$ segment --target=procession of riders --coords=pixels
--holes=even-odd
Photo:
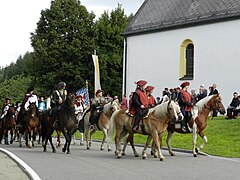
[[[132,92],[128,101],[124,94],[123,97],[120,106],[127,109],[128,115],[134,117],[134,120],[132,126],[132,132],[136,132],[138,130],[140,121],[147,115],[150,109],[161,103],[163,103],[169,100],[173,100],[179,104],[182,113],[184,118],[181,122],[181,128],[183,132],[188,132],[190,131],[187,124],[192,118],[192,109],[195,103],[208,95],[202,84],[200,87],[199,93],[191,92],[188,91],[190,84],[189,82],[183,82],[179,88],[171,89],[168,92],[168,88],[165,88],[162,95],[163,95],[161,99],[159,97],[155,99],[152,94],[155,87],[151,85],[147,86],[147,81],[143,80],[138,80],[140,81],[135,82],[136,88],[134,92]],[[56,89],[52,91],[51,96],[47,99],[50,99],[50,107],[47,107],[46,99],[42,96],[38,98],[34,93],[34,88],[32,87],[28,88],[25,96],[22,102],[16,102],[15,108],[17,117],[16,120],[16,126],[21,125],[25,114],[28,110],[30,103],[34,103],[38,107],[37,116],[43,112],[50,108],[49,115],[55,118],[54,127],[57,128],[58,126],[58,115],[60,110],[64,107],[64,103],[66,99],[68,93],[66,89],[66,82],[59,82]],[[74,110],[76,115],[80,113],[82,114],[87,108],[91,113],[89,120],[89,126],[92,126],[97,123],[101,114],[103,110],[104,105],[113,100],[118,100],[118,97],[111,98],[109,95],[105,97],[103,95],[103,90],[100,89],[96,91],[95,96],[91,101],[89,106],[85,106],[83,97],[80,95],[76,95],[75,106]],[[6,98],[2,110],[0,121],[0,128],[5,119],[6,115],[10,106],[13,106],[10,98]],[[218,93],[215,83],[210,91],[209,95]],[[44,123],[44,119],[40,119],[39,123]]]

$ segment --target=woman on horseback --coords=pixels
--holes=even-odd
[[[11,99],[9,98],[5,98],[5,102],[3,106],[0,120],[4,120],[4,118],[6,115],[8,111],[9,107],[10,105],[11,107]]]
[[[145,91],[145,86],[146,88],[147,81],[143,80],[139,80],[137,83],[136,81],[137,87],[132,97],[131,102],[130,110],[129,110],[131,114],[135,115],[134,125],[133,126],[133,130],[134,132],[138,130],[139,125],[140,121],[140,119],[147,115],[148,111],[148,99],[147,95]]]

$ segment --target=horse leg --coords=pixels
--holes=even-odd
[[[90,149],[92,142],[92,136],[96,131],[95,127],[94,129],[91,130],[90,135],[89,148]]]
[[[128,142],[130,142],[130,144],[131,146],[135,157],[139,157],[139,155],[136,150],[134,144],[134,134],[130,132],[127,138],[126,139],[122,152],[122,155],[126,155],[125,152],[126,147]]]
[[[106,141],[107,145],[108,151],[111,151],[111,149],[108,145],[107,140],[107,131],[104,127],[102,130],[103,134],[103,139],[101,145],[100,150],[104,150],[104,144]]]
[[[19,133],[19,147],[22,147],[22,140],[21,142],[22,139],[22,135],[23,134]]]
[[[69,138],[68,137],[69,141],[67,147],[67,154],[68,154],[72,153],[70,151],[70,147],[72,138],[72,134],[76,131],[73,129],[71,131],[70,129],[67,133]]]
[[[10,144],[13,144],[13,140],[14,136],[13,138],[14,134],[14,128],[12,128],[10,132],[11,137],[10,140]]]
[[[120,159],[122,155],[121,144],[121,139],[125,136],[126,136],[128,132],[125,130],[124,129],[121,133],[119,129],[116,129],[115,143],[116,147],[116,151],[115,153],[118,159]]]
[[[9,145],[8,138],[8,130],[6,129],[4,129],[4,133],[5,145]]]
[[[55,153],[56,153],[56,149],[55,148],[52,141],[52,137],[53,136],[49,135],[48,138],[52,148],[52,152]]]
[[[84,139],[84,134],[83,133],[79,133],[81,134],[80,146],[83,146],[84,145],[84,141],[83,143]]]
[[[160,141],[162,134],[158,134],[157,131],[153,131],[151,134],[152,137],[156,145],[157,150],[158,152],[158,156],[161,162],[162,161],[164,160],[164,157],[161,152],[160,144],[161,142]],[[160,139],[159,137],[160,135]]]
[[[204,142],[200,145],[200,149],[203,149],[206,144],[208,141],[207,137],[205,136],[204,131],[200,131],[199,134],[201,138],[202,138]]]
[[[57,142],[56,146],[57,148],[61,146],[60,141],[60,134],[61,134],[59,130],[56,130],[57,134]]]
[[[147,151],[146,153],[149,143],[150,145],[150,142],[152,138],[153,137],[149,136],[148,137],[143,150],[142,153],[142,159],[147,159]]]
[[[195,122],[194,121],[193,127],[192,136],[193,150],[193,156],[196,157],[197,157],[197,153],[198,151],[196,147],[197,137],[197,126]]]
[[[65,128],[63,128],[62,132],[65,138],[65,143],[63,148],[62,149],[63,152],[65,152],[67,147],[67,143],[69,142],[69,137],[68,136]]]
[[[172,150],[171,145],[171,139],[173,135],[173,132],[168,131],[166,142],[168,149],[170,155],[173,156],[175,155]]]

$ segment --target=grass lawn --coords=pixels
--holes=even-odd
[[[236,158],[240,158],[240,118],[236,119],[228,120],[226,120],[224,116],[218,116],[220,117],[216,117],[212,120],[208,119],[208,125],[206,129],[205,128],[205,133],[208,139],[208,143],[205,146],[201,151],[211,155],[226,157]],[[172,138],[171,145],[174,148],[178,148],[190,150],[192,149],[192,135],[190,134],[184,134],[186,135],[175,133]],[[140,134],[135,134],[134,142],[137,144],[144,144],[146,141],[147,136],[139,135]],[[93,136],[93,139],[98,140],[102,140],[103,135],[101,131],[97,131]],[[197,140],[197,144],[198,148],[199,146],[203,141],[200,137],[199,135]],[[163,146],[166,146],[165,139],[166,141],[166,134],[168,133],[165,133],[163,141]],[[77,138],[79,135],[78,133]]]

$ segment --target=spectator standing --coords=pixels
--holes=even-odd
[[[128,107],[128,105],[126,95],[123,95],[122,98],[121,105],[121,109],[127,109]]]
[[[238,94],[239,93],[235,92],[234,91],[232,100],[231,102],[227,109],[227,115],[226,119],[230,119],[234,118],[235,120],[237,117],[238,111],[237,107],[240,105],[239,96],[238,98]]]

